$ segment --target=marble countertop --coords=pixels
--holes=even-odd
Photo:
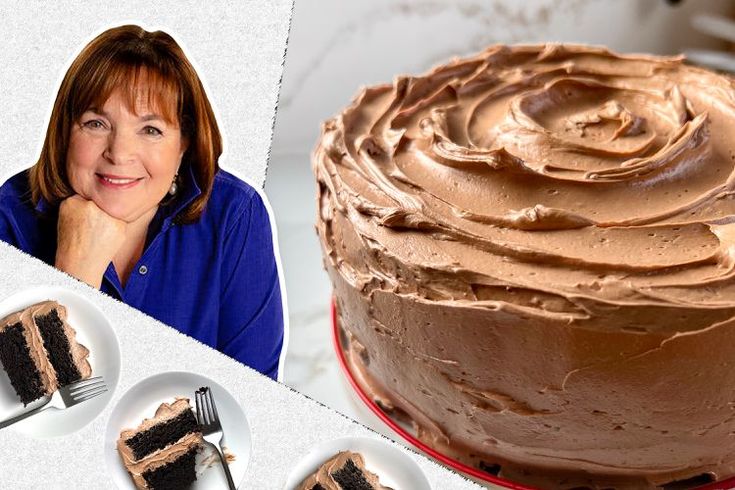
[[[289,336],[283,376],[283,382],[306,395],[327,405],[378,430],[382,430],[383,424],[376,418],[371,420],[372,415],[351,393],[341,371],[333,348],[330,312],[330,304],[332,293],[331,283],[323,267],[321,251],[314,225],[316,214],[316,190],[308,159],[283,159],[272,157],[265,191],[275,214],[279,239],[279,247],[286,285],[289,313]]]

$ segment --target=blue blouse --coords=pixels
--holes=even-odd
[[[194,181],[191,169],[187,167],[181,174],[183,182],[174,202],[160,206],[149,227],[144,252],[123,287],[111,262],[102,279],[101,291],[222,352],[274,379],[277,377],[284,330],[282,304],[277,267],[274,255],[269,216],[261,197],[250,185],[222,170],[217,171],[211,195],[202,216],[196,223],[181,225],[173,222],[174,216],[202,192]],[[0,239],[51,265],[55,262],[58,207],[52,207],[42,199],[36,206],[32,204],[27,170],[12,177],[0,187]]]

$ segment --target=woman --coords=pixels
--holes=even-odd
[[[33,167],[12,177],[0,187],[0,238],[34,256],[275,379],[277,375],[283,336],[283,311],[268,214],[260,195],[250,186],[217,166],[223,145],[214,114],[198,76],[177,43],[167,33],[146,31],[138,26],[122,26],[104,32],[87,45],[68,69],[57,96],[40,157]]]

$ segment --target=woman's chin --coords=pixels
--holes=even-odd
[[[132,209],[128,206],[123,206],[112,203],[105,203],[95,202],[99,208],[111,217],[127,223],[135,222],[153,210],[148,209]]]

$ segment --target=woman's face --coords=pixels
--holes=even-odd
[[[115,90],[102,107],[90,107],[72,127],[66,162],[69,181],[74,191],[82,197],[92,201],[110,216],[128,222],[133,222],[154,210],[169,190],[180,165],[186,146],[178,124],[167,123],[159,112],[147,106],[146,97],[139,98],[135,108],[135,114],[127,107],[123,96]]]

